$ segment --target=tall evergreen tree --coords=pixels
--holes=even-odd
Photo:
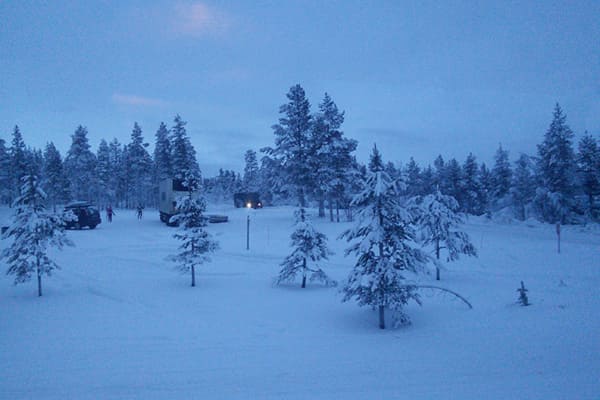
[[[154,161],[156,170],[155,175],[156,186],[161,180],[173,178],[171,158],[171,145],[169,139],[169,131],[165,123],[161,122],[159,127],[155,135]]]
[[[325,213],[324,206],[325,198],[328,198],[330,207],[330,217],[333,217],[333,204],[335,203],[338,208],[341,200],[341,195],[348,186],[349,172],[353,162],[352,154],[357,146],[356,141],[344,137],[341,127],[344,121],[344,111],[340,112],[336,104],[326,92],[323,100],[319,105],[319,112],[314,116],[310,136],[310,143],[308,157],[312,172],[313,192],[319,203],[319,216],[323,217]]]
[[[532,201],[535,194],[535,190],[534,167],[530,158],[530,157],[525,154],[521,154],[515,165],[510,192],[512,200],[512,205],[515,210],[515,213],[518,219],[523,220],[527,219],[527,212],[528,204]]]
[[[477,215],[481,215],[483,212],[481,188],[478,177],[479,177],[479,167],[476,161],[476,157],[470,152],[463,165],[461,185],[463,196],[463,210],[467,213]]]
[[[452,157],[447,163],[445,167],[445,185],[440,185],[440,191],[444,186],[446,189],[446,194],[455,198],[458,203],[460,208],[464,211],[464,195],[462,186],[463,178],[462,168],[456,159]]]
[[[420,168],[412,156],[405,168],[405,173],[407,181],[407,195],[413,197],[422,194],[423,188],[423,182]]]
[[[538,145],[538,161],[537,165],[541,181],[541,185],[536,194],[535,203],[539,213],[545,221],[553,223],[557,222],[565,223],[571,211],[573,205],[575,190],[575,178],[576,162],[572,143],[574,135],[570,128],[566,123],[566,116],[557,102],[554,110],[553,119],[542,143]]]
[[[23,139],[22,135],[18,126],[15,126],[12,134],[12,138],[10,150],[10,183],[11,181],[10,202],[18,196],[21,185],[21,179],[28,173],[27,156],[27,149]]]
[[[280,164],[285,178],[278,183],[284,183],[297,195],[299,205],[304,208],[306,204],[306,192],[314,187],[311,181],[312,174],[310,168],[308,151],[310,144],[309,136],[312,122],[312,117],[310,111],[310,104],[302,87],[298,84],[290,88],[287,96],[289,102],[281,106],[279,111],[282,116],[277,124],[272,127],[275,135],[275,147],[264,149],[268,155]]]
[[[187,133],[185,126],[187,123],[178,114],[174,119],[174,125],[171,130],[170,144],[171,146],[171,166],[174,178],[182,180],[185,178],[185,174],[191,173],[199,182],[201,179],[201,173],[196,158],[196,153]]]
[[[254,150],[248,149],[244,155],[245,163],[243,179],[243,189],[247,192],[255,192],[259,191],[260,186],[259,177],[259,167],[256,153]]]
[[[577,159],[579,179],[583,193],[587,196],[587,206],[589,217],[596,218],[598,213],[595,207],[595,198],[600,195],[600,149],[595,138],[586,132],[579,143]]]
[[[102,206],[112,205],[114,201],[114,189],[111,185],[112,176],[111,175],[113,172],[111,167],[110,154],[110,149],[108,144],[104,138],[100,142],[96,155],[97,162],[96,163],[96,173],[98,188],[98,204]]]
[[[493,199],[493,191],[494,187],[492,173],[484,162],[479,166],[479,179],[481,194],[481,201],[482,211],[490,215],[491,211],[491,203]]]
[[[368,305],[379,310],[379,328],[385,329],[385,309],[388,308],[398,313],[400,323],[409,321],[403,310],[404,305],[411,299],[421,304],[415,285],[408,282],[405,276],[406,272],[416,272],[424,267],[427,257],[415,244],[415,232],[413,226],[415,216],[413,212],[401,204],[399,189],[404,189],[404,183],[394,182],[385,171],[380,153],[375,146],[371,155],[364,190],[355,197],[352,203],[358,208],[358,221],[355,227],[342,233],[342,237],[354,243],[346,250],[346,254],[355,254],[359,257],[343,289],[345,302],[355,297],[360,306]]]
[[[119,141],[115,137],[109,144],[109,167],[110,173],[109,186],[109,203],[114,205],[121,204],[125,204],[127,195],[127,190],[125,173],[127,169],[125,163],[126,163],[125,150]]]
[[[433,246],[433,251],[435,255],[436,279],[440,281],[440,275],[441,263],[440,258],[442,253],[447,253],[446,261],[448,262],[457,260],[461,254],[469,256],[477,256],[476,250],[470,241],[469,236],[464,232],[457,229],[458,225],[463,224],[463,220],[458,212],[459,208],[458,202],[451,196],[444,195],[437,189],[435,193],[424,197],[421,203],[421,212],[419,218],[419,224],[421,228],[422,241],[425,246]]]
[[[65,158],[64,163],[65,172],[69,181],[72,195],[74,199],[81,200],[91,200],[95,198],[96,191],[95,167],[96,161],[96,157],[91,151],[87,135],[88,133],[86,128],[80,125],[72,136],[72,144]]]
[[[499,206],[503,206],[507,205],[502,201],[508,194],[511,186],[512,172],[509,159],[509,152],[503,149],[500,144],[495,154],[495,163],[491,173],[492,173],[493,193],[493,199]]]
[[[0,204],[10,204],[11,194],[11,177],[10,173],[11,167],[11,160],[10,156],[9,151],[4,140],[0,138]]]
[[[65,245],[73,245],[64,234],[64,221],[60,216],[46,212],[45,207],[46,196],[39,184],[37,177],[31,175],[27,175],[22,178],[21,194],[15,201],[16,206],[9,229],[3,234],[3,238],[12,238],[11,244],[0,253],[0,259],[4,259],[8,267],[7,275],[15,275],[15,284],[28,282],[34,273],[37,277],[38,291],[38,296],[42,296],[42,275],[49,275],[59,266],[48,255],[49,248],[54,247],[60,249]]]
[[[135,122],[131,136],[131,141],[127,147],[127,165],[130,197],[131,206],[136,206],[143,205],[149,202],[153,202],[152,189],[152,168],[153,164],[150,156],[146,149],[148,145],[143,139],[141,127]]]
[[[312,224],[304,208],[300,208],[295,213],[295,229],[291,236],[292,241],[291,246],[293,250],[291,254],[287,256],[281,264],[282,269],[277,280],[277,284],[294,281],[298,274],[302,277],[301,287],[305,289],[308,276],[311,281],[320,281],[327,285],[336,285],[335,281],[329,278],[325,272],[320,268],[319,263],[322,260],[327,260],[331,252],[327,246],[327,237],[322,233],[317,231]]]
[[[56,148],[53,142],[49,142],[46,146],[44,155],[43,182],[43,189],[47,195],[47,200],[52,206],[54,211],[56,211],[56,205],[66,202],[69,197],[69,184],[63,168],[63,162],[60,153]]]

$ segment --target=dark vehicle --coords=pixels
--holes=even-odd
[[[93,230],[101,221],[100,213],[98,208],[86,202],[74,202],[65,206],[64,211],[66,212],[70,211],[78,218],[75,220],[66,222],[66,229],[81,229],[86,226]]]
[[[263,207],[262,203],[259,197],[259,193],[253,192],[249,192],[245,193],[238,193],[234,194],[234,206],[237,208],[245,207],[248,208],[254,208],[254,209]]]

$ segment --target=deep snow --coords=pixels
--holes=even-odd
[[[213,206],[208,212],[227,213],[231,222],[208,226],[222,246],[211,263],[199,268],[196,288],[190,287],[190,276],[179,274],[165,258],[176,251],[177,242],[171,237],[175,230],[159,222],[158,213],[148,210],[139,222],[132,211],[118,209],[112,225],[104,221],[96,230],[68,231],[76,246],[54,254],[62,269],[44,280],[44,296],[38,299],[34,281],[14,287],[3,263],[0,284],[0,399],[305,399],[529,399],[600,399],[600,229],[596,226],[562,228],[562,253],[557,255],[555,227],[531,222],[506,224],[471,217],[465,227],[479,252],[479,259],[462,259],[443,270],[440,285],[462,293],[474,306],[473,311],[449,296],[424,292],[424,307],[413,305],[407,308],[413,324],[405,328],[378,330],[376,312],[352,303],[341,303],[338,289],[313,285],[301,290],[298,285],[279,287],[271,285],[289,251],[290,234],[293,228],[293,209],[284,207],[249,210]],[[355,260],[342,254],[348,244],[335,238],[350,225],[314,219],[315,225],[329,237],[330,247],[337,253],[322,268],[335,279],[344,280]],[[532,307],[516,306],[520,281],[524,280]],[[250,250],[246,252],[246,217],[250,213]],[[8,209],[0,209],[0,223],[7,218]],[[421,281],[436,284],[431,276],[423,276]]]

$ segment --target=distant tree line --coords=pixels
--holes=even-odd
[[[79,125],[72,136],[72,143],[64,159],[51,141],[43,151],[26,146],[18,125],[14,128],[10,144],[0,138],[0,204],[11,204],[18,197],[21,178],[27,175],[37,175],[47,196],[46,201],[53,206],[73,200],[91,200],[102,206],[110,204],[121,207],[134,207],[139,204],[156,205],[158,197],[158,181],[167,178],[182,178],[181,171],[193,171],[199,181],[204,195],[210,201],[231,201],[233,193],[241,191],[259,192],[265,204],[297,204],[302,207],[313,205],[318,207],[320,217],[328,216],[333,221],[340,221],[340,211],[351,212],[351,201],[354,195],[360,193],[368,168],[356,160],[357,141],[345,137],[342,128],[345,115],[326,92],[314,113],[302,87],[295,84],[287,94],[287,102],[279,107],[279,121],[273,127],[274,145],[257,151],[250,149],[244,154],[245,167],[242,173],[221,169],[217,176],[203,178],[183,120],[178,114],[170,128],[162,122],[155,134],[154,152],[150,154],[140,126],[134,123],[129,144],[121,144],[116,138],[109,142],[103,139],[94,154],[89,145],[86,128]],[[471,153],[461,162],[453,158],[446,160],[440,155],[429,165],[419,166],[412,157],[403,166],[388,162],[385,171],[394,179],[402,178],[406,183],[403,195],[412,196],[433,194],[437,191],[456,200],[460,212],[476,215],[504,213],[521,220],[533,217],[548,222],[574,223],[600,219],[600,151],[597,138],[586,131],[575,150],[574,135],[560,106],[556,104],[551,122],[535,155],[520,154],[514,163],[510,162],[508,150],[499,145],[492,165],[488,166]]]

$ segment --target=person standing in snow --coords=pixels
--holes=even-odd
[[[142,218],[143,212],[143,208],[141,204],[140,203],[137,207],[137,217],[140,221]]]
[[[112,222],[112,218],[115,214],[110,204],[106,209],[107,218],[109,223],[111,223]]]

